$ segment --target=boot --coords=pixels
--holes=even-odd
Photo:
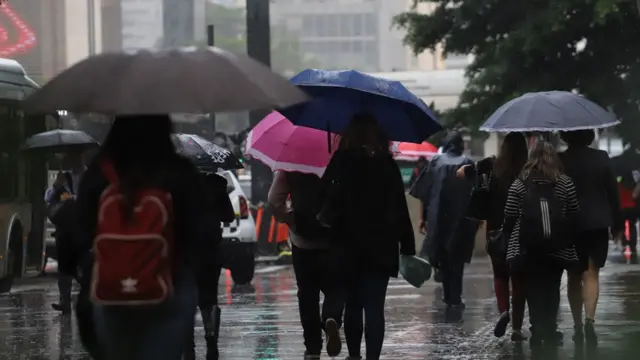
[[[188,338],[186,343],[187,345],[183,354],[182,360],[196,360],[195,342],[194,335],[194,331],[193,329],[188,333]]]
[[[213,306],[212,308],[205,311],[201,311],[202,315],[203,322],[205,334],[205,338],[207,349],[206,360],[218,360],[219,358],[218,342],[220,322],[221,312],[220,308],[217,306]]]

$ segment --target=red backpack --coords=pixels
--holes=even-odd
[[[157,188],[148,188],[138,192],[135,198],[133,215],[129,220],[125,213],[125,198],[120,190],[118,176],[111,162],[103,162],[102,170],[110,184],[103,192],[99,200],[97,228],[97,233],[93,244],[94,260],[91,294],[92,301],[97,304],[129,306],[152,305],[162,303],[173,294],[174,246],[174,217],[172,196],[168,191]]]

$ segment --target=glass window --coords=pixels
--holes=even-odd
[[[377,33],[377,20],[374,14],[370,13],[364,15],[364,33],[369,36]]]
[[[315,36],[320,37],[326,36],[327,32],[326,23],[326,16],[324,15],[318,15],[316,16],[315,17]]]
[[[314,23],[314,19],[313,17],[308,15],[304,15],[302,18],[302,34],[305,36],[312,36],[315,34],[314,31],[315,30]]]
[[[353,24],[354,36],[362,36],[363,34],[363,19],[362,14],[353,14]]]
[[[352,45],[350,41],[341,41],[340,44],[341,52],[351,52],[352,50]]]
[[[339,26],[340,26],[339,17],[335,15],[327,15],[327,36],[336,37],[340,35],[340,31]]]
[[[363,49],[363,46],[362,41],[354,41],[352,45],[353,52],[356,53],[362,53]]]
[[[24,174],[24,164],[19,150],[24,137],[23,128],[23,122],[24,114],[19,108],[17,102],[2,101],[0,104],[0,199],[13,199],[21,197],[25,193]]]
[[[348,37],[353,36],[353,15],[349,14],[342,14],[339,16],[340,26],[340,36],[343,37]]]
[[[340,43],[336,41],[329,41],[327,44],[327,52],[330,54],[334,54],[336,55],[340,53]]]

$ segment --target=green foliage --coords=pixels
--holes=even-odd
[[[413,10],[396,16],[397,25],[407,30],[405,41],[417,54],[443,43],[445,54],[474,54],[474,60],[467,71],[468,84],[462,94],[458,106],[445,114],[444,121],[450,125],[461,124],[476,128],[501,104],[526,92],[549,90],[575,90],[606,107],[611,107],[623,122],[619,129],[625,140],[640,144],[640,110],[640,45],[640,18],[635,0],[415,0],[435,4],[435,10],[429,14],[420,14]]]

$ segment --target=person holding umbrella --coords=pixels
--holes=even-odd
[[[360,349],[363,332],[365,333],[366,351],[365,359],[378,360],[382,350],[385,328],[384,306],[389,278],[398,276],[400,255],[415,256],[415,240],[404,192],[404,186],[400,171],[391,153],[387,136],[371,114],[363,113],[355,116],[342,134],[338,149],[332,158],[323,177],[324,186],[327,192],[319,218],[321,222],[331,229],[335,241],[343,247],[345,252],[346,301],[344,319],[345,336],[350,359],[361,359]]]
[[[576,246],[580,260],[580,267],[568,274],[567,291],[574,322],[574,342],[581,343],[586,339],[589,344],[597,344],[597,336],[594,329],[595,313],[599,295],[599,272],[606,262],[610,235],[615,239],[624,237],[624,222],[619,199],[616,179],[611,161],[605,151],[589,148],[595,138],[595,131],[586,129],[561,133],[561,138],[568,144],[568,149],[559,155],[566,173],[574,181],[581,209],[578,238]],[[585,309],[585,323],[582,319],[583,305]]]
[[[36,134],[25,140],[22,149],[29,153],[64,153],[63,161],[72,169],[68,172],[59,172],[53,185],[46,191],[44,199],[48,210],[48,216],[56,229],[54,233],[56,252],[58,256],[58,287],[60,295],[60,301],[51,305],[56,310],[68,315],[71,311],[71,296],[72,280],[76,270],[69,262],[65,256],[73,246],[73,222],[75,203],[75,197],[80,180],[85,169],[83,158],[83,153],[100,145],[92,137],[81,131],[58,129]]]
[[[280,114],[274,111],[254,127],[247,137],[246,155],[264,163],[272,169],[275,173],[268,197],[268,203],[277,221],[287,224],[292,245],[292,257],[298,292],[298,305],[306,350],[304,355],[304,359],[319,359],[323,345],[322,332],[326,334],[326,351],[329,356],[334,357],[339,355],[342,346],[339,330],[342,324],[342,315],[344,307],[341,252],[331,240],[331,233],[318,223],[317,216],[323,196],[323,185],[320,179],[332,155],[328,148],[328,142],[333,136],[325,132],[309,128],[295,126]],[[320,293],[325,294],[321,312],[319,311]]]

